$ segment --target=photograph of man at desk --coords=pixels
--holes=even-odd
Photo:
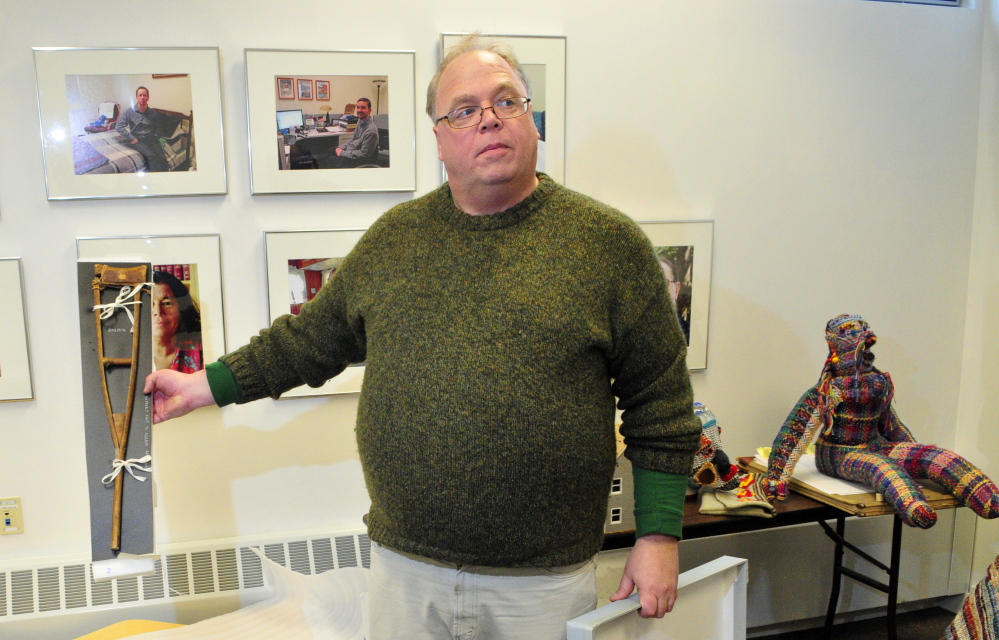
[[[282,90],[282,80],[287,81],[288,77],[276,77],[276,117],[279,170],[365,168],[389,168],[388,83],[384,77],[372,76],[315,76],[307,78],[296,78],[296,82],[308,80],[325,89],[308,97],[288,98],[287,92]],[[330,106],[343,104],[341,109]]]

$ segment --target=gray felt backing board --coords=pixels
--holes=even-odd
[[[97,342],[92,283],[94,278],[94,261],[82,261],[78,264],[78,281],[85,435],[90,503],[92,557],[94,561],[116,558],[118,554],[110,549],[114,485],[104,486],[100,480],[111,471],[115,453],[104,404],[97,354]],[[140,331],[138,369],[126,458],[141,458],[151,453],[151,436],[152,414],[151,399],[142,393],[144,379],[152,370],[151,302],[147,286],[141,295],[142,307],[132,307]],[[142,474],[147,481],[141,482],[124,472],[123,491],[121,553],[140,555],[152,553],[154,549],[152,489],[151,474]],[[105,357],[131,357],[131,322],[123,309],[117,309],[111,318],[102,320]],[[113,412],[124,412],[128,389],[129,367],[113,367],[108,370],[109,394]],[[120,288],[108,287],[102,292],[102,304],[113,302],[120,292]],[[143,263],[99,262],[118,267],[134,267]],[[152,266],[146,263],[148,278],[151,282]]]

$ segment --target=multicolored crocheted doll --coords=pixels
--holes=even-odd
[[[721,446],[721,430],[713,413],[700,402],[694,402],[694,411],[702,423],[701,448],[695,455],[692,471],[688,479],[688,485],[693,489],[706,488],[726,491],[734,489],[740,485],[739,468],[731,463]]]
[[[909,526],[930,528],[938,519],[914,478],[933,480],[981,517],[992,518],[999,516],[999,488],[977,468],[959,455],[935,446],[918,444],[892,408],[894,390],[890,376],[873,366],[874,355],[870,350],[877,338],[860,315],[841,315],[827,322],[825,335],[830,350],[818,384],[804,394],[789,415],[773,443],[764,488],[771,502],[787,497],[788,483],[795,464],[814,434],[820,432],[816,442],[816,464],[820,471],[828,475],[862,483],[877,490]]]

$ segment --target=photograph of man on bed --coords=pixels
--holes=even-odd
[[[186,74],[155,75],[151,74],[116,74],[112,75],[66,75],[75,174],[140,173],[196,170],[195,145],[193,139],[193,118],[190,77]],[[153,99],[157,106],[150,106]]]

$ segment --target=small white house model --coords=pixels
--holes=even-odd
[[[605,534],[635,531],[635,522],[633,510],[634,504],[634,492],[631,462],[623,455],[625,449],[624,440],[619,431],[620,424],[616,428],[617,450],[615,469],[610,490],[607,513],[604,528]]]

